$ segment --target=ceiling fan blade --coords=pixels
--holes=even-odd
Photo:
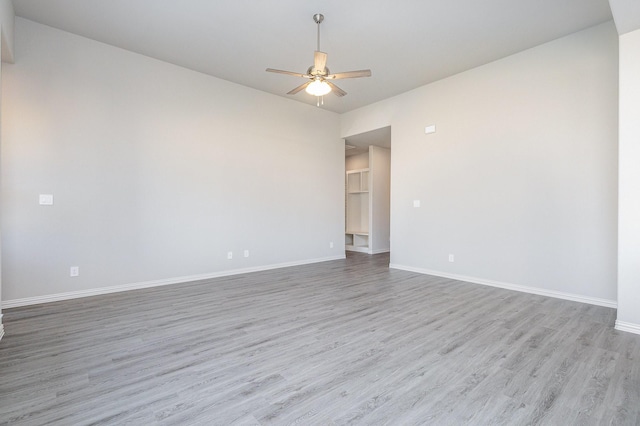
[[[349,78],[370,77],[371,75],[371,71],[369,70],[360,70],[356,71],[352,71],[340,73],[338,73],[326,76],[327,79],[344,79]]]
[[[325,80],[325,81],[332,89],[332,91],[336,96],[341,97],[345,96],[348,93],[343,90],[331,82]]]
[[[326,66],[327,58],[327,54],[323,52],[319,51],[315,51],[314,54],[314,66],[315,72],[323,74]]]
[[[312,82],[307,82],[295,88],[288,92],[287,93],[288,95],[292,95],[296,94],[306,88]]]
[[[267,68],[266,71],[268,72],[284,74],[298,77],[307,78],[311,78],[311,76],[304,74],[289,71]]]

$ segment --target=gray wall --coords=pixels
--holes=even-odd
[[[392,125],[391,262],[396,267],[456,277],[496,285],[520,287],[548,294],[615,306],[616,294],[617,159],[617,36],[613,23],[606,23],[457,75],[341,116],[342,137]],[[437,133],[426,136],[424,127],[436,124]],[[421,208],[413,208],[413,200],[421,200]],[[448,254],[455,254],[455,263],[448,262]]]
[[[344,148],[339,138],[391,125],[394,151],[392,162],[392,263],[399,267],[584,297],[586,301],[604,302],[616,300],[617,36],[612,24],[601,25],[338,117],[323,110],[302,105],[29,22],[17,20],[16,65],[4,66],[2,160],[4,299],[16,299],[300,261],[331,258],[342,254],[344,222]],[[37,206],[38,193],[54,193],[54,207]],[[71,265],[81,266],[79,278],[68,277]],[[436,134],[424,135],[425,125],[437,124]],[[252,251],[249,259],[237,257],[244,248]],[[228,249],[237,256],[232,261],[225,260]],[[422,200],[421,208],[412,208],[414,198]],[[455,263],[447,262],[448,253],[456,254]]]
[[[339,118],[337,114],[241,86],[17,18],[15,65],[5,65],[2,88],[2,157],[3,299],[39,301],[45,296],[63,293],[81,294],[91,290],[176,279],[199,277],[229,271],[344,257],[344,143],[339,137]],[[54,194],[54,206],[38,206],[38,194]],[[80,277],[70,278],[69,266],[80,266]],[[227,260],[227,251],[234,251],[234,260]],[[250,258],[241,257],[244,249],[250,250]]]

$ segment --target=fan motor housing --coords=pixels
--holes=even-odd
[[[311,65],[307,70],[306,74],[309,75],[317,75],[326,76],[330,74],[329,68],[325,67],[324,70],[318,73],[314,74],[313,71],[315,70],[314,65]]]

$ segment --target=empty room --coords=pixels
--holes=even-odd
[[[0,425],[640,425],[640,3],[634,0],[340,1],[0,0],[0,268]]]

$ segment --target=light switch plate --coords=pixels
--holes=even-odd
[[[429,134],[437,132],[436,131],[436,127],[435,125],[425,126],[425,134]]]
[[[414,200],[413,203],[413,207],[415,207],[416,208],[421,206],[421,204],[420,200]]]
[[[42,205],[53,205],[53,195],[51,194],[39,194],[39,204]]]

